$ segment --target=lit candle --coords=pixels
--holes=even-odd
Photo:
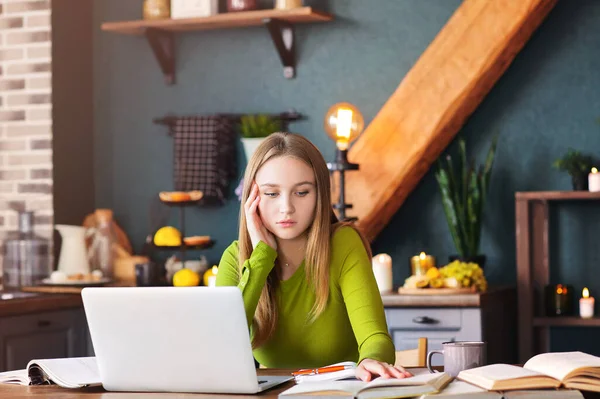
[[[432,255],[425,254],[425,252],[421,252],[420,254],[411,258],[411,275],[425,275],[428,269],[436,266],[435,259]]]
[[[600,190],[600,173],[598,173],[598,169],[594,167],[593,167],[588,175],[588,181],[589,191],[592,192],[599,192]]]
[[[373,271],[380,293],[384,293],[391,292],[393,288],[392,261],[391,257],[387,254],[379,254],[373,257],[372,262]]]
[[[205,272],[203,277],[204,281],[204,285],[210,287],[215,287],[216,285],[216,276],[218,272],[218,268],[216,265],[209,269]]]
[[[594,307],[595,299],[589,296],[589,292],[588,288],[584,288],[582,292],[582,297],[579,302],[580,312],[580,316],[583,318],[592,318],[594,315]]]

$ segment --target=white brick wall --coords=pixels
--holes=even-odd
[[[50,238],[52,234],[53,213],[52,192],[52,154],[51,51],[51,7],[50,0],[0,0],[0,242],[5,236],[7,232],[17,229],[17,218],[13,208],[18,207],[36,212],[36,232],[41,235]]]

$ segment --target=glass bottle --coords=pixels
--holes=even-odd
[[[90,266],[92,270],[98,270],[102,271],[103,276],[107,278],[113,278],[114,274],[114,266],[115,254],[113,250],[113,244],[117,242],[117,237],[113,220],[113,211],[109,209],[98,209],[95,211],[96,221],[96,226],[92,238],[90,260]]]

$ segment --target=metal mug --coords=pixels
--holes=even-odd
[[[487,346],[486,342],[480,341],[453,341],[442,343],[443,350],[434,350],[429,352],[427,356],[427,367],[431,373],[435,372],[431,367],[431,359],[434,354],[442,354],[444,358],[444,372],[455,378],[460,371],[483,366],[486,364],[486,358]]]

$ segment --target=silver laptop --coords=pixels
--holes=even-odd
[[[257,376],[241,292],[237,287],[114,287],[88,288],[82,290],[83,303],[102,383],[106,390],[113,391],[228,393],[257,393],[289,380],[291,376]]]

